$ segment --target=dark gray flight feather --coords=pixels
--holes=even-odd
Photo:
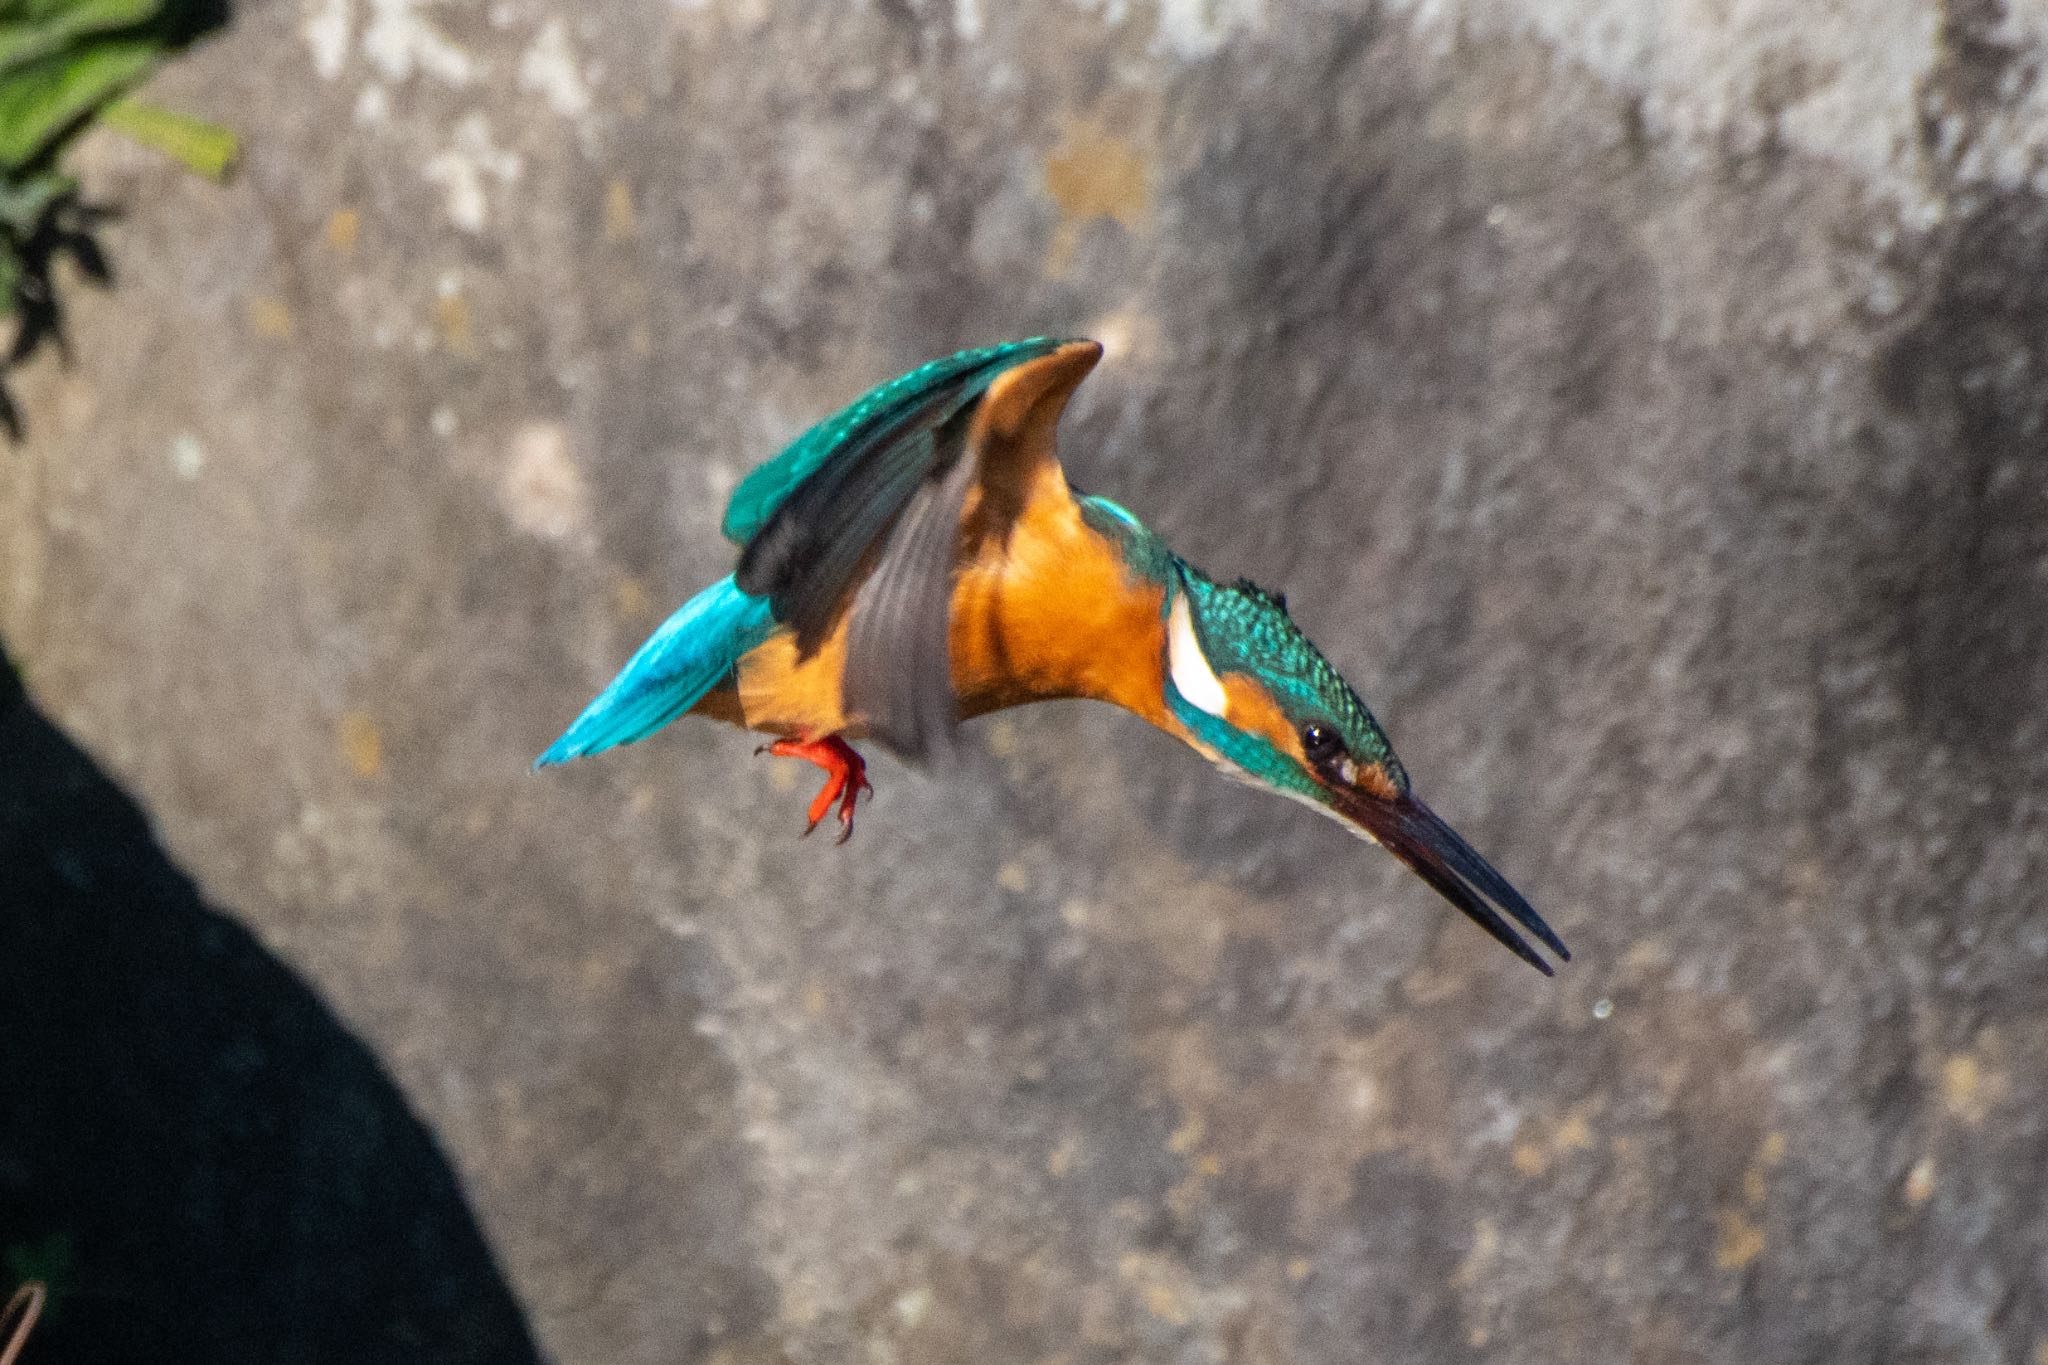
[[[976,473],[976,456],[958,449],[940,456],[946,472],[940,479],[923,483],[893,527],[875,568],[856,594],[848,630],[848,649],[842,675],[843,700],[849,714],[863,718],[872,736],[908,761],[940,760],[951,753],[958,720],[957,702],[951,685],[950,612],[961,514]],[[941,446],[962,444],[963,419],[957,418],[938,434]]]

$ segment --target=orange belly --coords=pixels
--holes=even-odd
[[[1078,696],[1113,702],[1159,725],[1168,723],[1163,704],[1162,589],[1130,572],[1116,547],[1086,525],[1057,464],[1047,459],[1032,469],[1020,512],[1000,529],[978,529],[979,495],[971,496],[963,521],[963,564],[955,581],[950,630],[951,676],[963,719],[1040,700]],[[741,659],[734,679],[709,692],[692,711],[751,729],[804,738],[838,734],[857,739],[866,732],[861,718],[845,714],[840,680],[847,647],[844,616],[810,657],[799,659],[793,632],[783,629]]]

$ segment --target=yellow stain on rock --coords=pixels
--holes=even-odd
[[[1951,1113],[1970,1121],[1981,1118],[1981,1069],[1976,1059],[1965,1054],[1957,1054],[1947,1059],[1942,1070],[1942,1088],[1944,1101]]]
[[[360,213],[352,208],[342,208],[334,211],[329,217],[326,225],[325,238],[328,247],[338,253],[345,255],[352,252],[356,243],[360,226]]]
[[[1197,1150],[1206,1135],[1206,1124],[1198,1114],[1190,1117],[1168,1137],[1167,1147],[1172,1153],[1187,1159],[1188,1168],[1184,1178],[1167,1192],[1165,1201],[1169,1209],[1182,1218],[1189,1217],[1199,1205],[1208,1183],[1221,1175],[1225,1168],[1223,1160],[1213,1153]]]
[[[1724,1209],[1716,1211],[1717,1237],[1713,1255],[1716,1268],[1726,1271],[1739,1271],[1755,1261],[1767,1247],[1766,1233],[1740,1210]]]
[[[1083,230],[1098,218],[1110,218],[1131,232],[1139,229],[1149,211],[1152,195],[1150,167],[1146,159],[1131,142],[1108,131],[1100,122],[1090,118],[1070,121],[1059,144],[1044,162],[1045,187],[1061,214],[1047,257],[1046,272],[1053,277],[1063,276],[1070,267]]]
[[[1752,1207],[1761,1206],[1766,1199],[1768,1173],[1782,1163],[1787,1151],[1787,1140],[1782,1132],[1772,1130],[1763,1140],[1754,1160],[1744,1174],[1743,1187],[1745,1202]]]
[[[337,748],[344,762],[359,778],[375,778],[382,769],[382,743],[379,728],[371,717],[360,711],[348,711],[339,716],[336,729]]]
[[[1491,1219],[1481,1218],[1474,1224],[1472,1248],[1451,1275],[1449,1283],[1454,1288],[1468,1288],[1478,1283],[1489,1274],[1498,1255],[1500,1244],[1498,1228]]]
[[[603,233],[606,241],[615,243],[631,240],[638,232],[637,216],[631,186],[623,179],[613,179],[607,186],[604,201],[604,222]]]
[[[1192,1302],[1185,1283],[1186,1275],[1184,1268],[1162,1256],[1127,1252],[1118,1263],[1119,1277],[1133,1284],[1147,1312],[1172,1326],[1187,1326],[1192,1320]]]
[[[434,309],[435,323],[443,345],[450,351],[460,356],[472,356],[476,353],[470,309],[466,299],[460,293],[448,293],[437,297]]]
[[[2048,1337],[2043,1337],[2036,1342],[2032,1355],[2032,1365],[2048,1365]]]
[[[649,593],[639,579],[629,575],[621,575],[613,583],[613,607],[618,616],[627,621],[636,621],[645,619],[652,614],[653,607]]]
[[[1146,1308],[1152,1315],[1174,1326],[1186,1326],[1190,1320],[1187,1307],[1183,1299],[1170,1285],[1155,1284],[1145,1288],[1144,1295]]]
[[[1988,1065],[1976,1053],[1956,1053],[1945,1059],[1940,1076],[1940,1087],[1945,1108],[1950,1115],[1971,1127],[1979,1126],[1998,1103],[2006,1097],[2010,1087],[2009,1077]],[[1984,1039],[1984,1043],[1995,1043],[1994,1039]]]
[[[988,724],[985,739],[988,750],[998,758],[1008,758],[1017,754],[1020,748],[1018,731],[1015,723],[1007,718],[1000,718]]]
[[[1021,893],[1029,889],[1031,879],[1026,869],[1019,862],[1011,861],[1003,864],[998,871],[997,878],[998,885],[1004,890],[1013,893]]]
[[[258,336],[271,340],[288,341],[295,335],[295,319],[288,305],[281,299],[268,295],[259,295],[251,299],[247,306],[249,324]]]
[[[1546,1138],[1532,1138],[1516,1143],[1511,1150],[1511,1162],[1521,1174],[1533,1178],[1544,1176],[1560,1157],[1570,1153],[1593,1149],[1594,1135],[1587,1117],[1591,1105],[1580,1105],[1562,1118]]]
[[[1933,1193],[1936,1185],[1936,1166],[1931,1156],[1923,1156],[1911,1168],[1905,1180],[1902,1193],[1908,1206],[1916,1209],[1926,1203]]]
[[[1047,1157],[1046,1168],[1049,1175],[1056,1179],[1065,1177],[1072,1169],[1079,1153],[1080,1145],[1077,1139],[1069,1137],[1060,1142]]]

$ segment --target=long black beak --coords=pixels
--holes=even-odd
[[[1501,910],[1563,960],[1570,960],[1570,951],[1521,894],[1447,824],[1411,792],[1385,800],[1365,793],[1337,792],[1337,809],[1399,858],[1436,891],[1517,956],[1549,977],[1555,971],[1503,917]]]

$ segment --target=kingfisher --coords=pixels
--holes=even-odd
[[[1056,456],[1055,429],[1071,395],[1103,354],[1098,342],[1040,337],[954,353],[880,385],[806,432],[738,484],[723,515],[722,532],[738,549],[737,568],[674,611],[534,765],[554,765],[643,739],[689,713],[771,736],[755,751],[812,762],[826,775],[807,812],[807,835],[835,810],[842,844],[870,782],[854,740],[871,741],[916,764],[953,754],[961,721],[1025,703],[1079,697],[1117,704],[1178,739],[1232,777],[1305,803],[1388,850],[1495,939],[1547,976],[1554,970],[1516,929],[1517,924],[1563,960],[1568,949],[1519,892],[1420,799],[1373,713],[1289,617],[1285,600],[1242,579],[1222,583],[1181,558],[1116,501],[1074,490]]]

